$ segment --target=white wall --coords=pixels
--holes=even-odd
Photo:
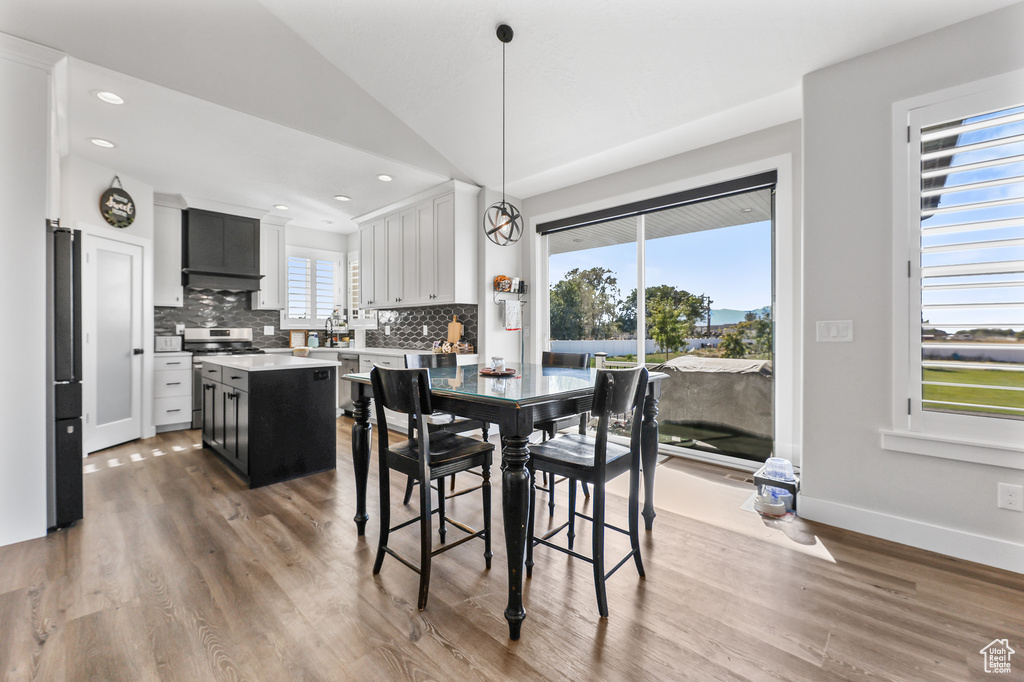
[[[488,362],[491,356],[501,356],[508,362],[515,364],[520,362],[523,335],[530,336],[528,311],[535,301],[535,283],[530,280],[528,272],[523,266],[523,249],[528,240],[526,233],[516,244],[505,246],[494,244],[483,232],[483,218],[488,207],[502,200],[502,191],[483,187],[478,195],[479,216],[477,222],[480,227],[478,242],[480,288],[478,310],[479,337],[478,350],[482,362]],[[526,280],[530,288],[528,295],[523,297],[527,302],[524,312],[523,332],[506,331],[504,323],[504,306],[494,303],[493,286],[494,277],[504,275],[511,278],[519,277]],[[506,196],[506,200],[521,208],[524,203],[517,198]]]
[[[1024,515],[996,508],[997,482],[1024,484],[1024,471],[882,450],[879,431],[893,428],[892,355],[893,240],[892,211],[892,103],[1024,67],[1024,5],[1019,4],[808,75],[804,78],[805,240],[804,396],[805,400],[802,516],[964,558],[1024,572]],[[815,320],[853,319],[855,330],[853,343],[815,343]]]
[[[43,49],[0,35],[0,157],[0,245],[0,289],[3,293],[2,314],[11,324],[10,332],[0,335],[0,356],[6,358],[0,389],[0,546],[45,535],[47,522],[46,472],[47,394],[47,347],[40,340],[46,337],[46,221],[50,200],[47,195],[50,128],[50,70],[57,56]]]
[[[799,463],[801,455],[801,301],[801,217],[800,122],[794,121],[672,157],[528,199],[523,206],[528,219],[528,232],[524,237],[529,276],[535,292],[527,309],[532,332],[527,339],[529,357],[538,362],[545,341],[548,310],[547,288],[541,285],[547,278],[547,256],[545,243],[535,232],[538,223],[689,189],[774,169],[778,171],[776,206],[776,348],[775,368],[776,390],[775,453]]]
[[[286,245],[300,246],[301,247],[334,251],[345,253],[351,248],[349,242],[350,235],[293,226],[286,226]],[[355,234],[354,250],[358,250],[358,233]]]

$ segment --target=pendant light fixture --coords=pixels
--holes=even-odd
[[[505,45],[513,39],[513,30],[507,24],[502,24],[497,27],[496,35],[502,44],[502,201],[491,205],[485,213],[483,221],[484,232],[491,241],[500,246],[506,246],[516,243],[522,235],[523,229],[523,218],[519,210],[505,199]]]

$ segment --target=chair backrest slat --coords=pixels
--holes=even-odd
[[[648,370],[644,367],[623,369],[602,369],[597,372],[592,410],[593,414],[598,417],[595,448],[595,466],[602,477],[606,463],[608,433],[612,414],[632,413],[632,427],[630,437],[630,445],[635,457],[640,451],[641,424],[648,382]]]
[[[552,367],[585,368],[589,367],[590,353],[579,353],[561,352],[543,351],[542,356],[541,365]]]
[[[424,368],[402,369],[391,369],[375,366],[371,372],[371,380],[375,400],[382,406],[393,411],[409,414],[430,414],[432,410],[430,396],[428,370]]]

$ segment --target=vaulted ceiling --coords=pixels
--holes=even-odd
[[[999,8],[1016,0],[729,0],[639,0],[186,0],[142,2],[135,0],[1,0],[0,32],[61,50],[74,58],[67,81],[69,150],[139,178],[161,192],[207,193],[205,198],[251,206],[286,204],[296,225],[348,231],[352,218],[451,177],[491,187],[501,187],[502,48],[493,31],[502,22],[512,25],[516,36],[506,49],[507,191],[522,198],[800,117],[800,82],[806,73]],[[92,90],[119,87],[131,94],[116,114],[88,99]],[[118,142],[114,150],[92,149],[87,137],[107,135]],[[396,177],[389,185],[374,179],[382,171]],[[345,205],[330,198],[339,192],[354,199]]]

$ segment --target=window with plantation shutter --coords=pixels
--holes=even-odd
[[[969,94],[936,99],[906,109],[905,195],[895,215],[905,225],[908,330],[906,336],[909,353],[904,366],[897,348],[896,414],[900,409],[899,373],[903,370],[906,389],[904,407],[909,430],[1018,448],[1024,433],[1024,89],[1019,81],[1005,86],[967,88]],[[896,309],[899,314],[903,306],[897,298]]]
[[[341,270],[341,261],[344,254],[293,247],[287,247],[287,304],[282,315],[282,328],[312,328],[321,327],[339,306],[340,300],[339,292],[342,287]]]

